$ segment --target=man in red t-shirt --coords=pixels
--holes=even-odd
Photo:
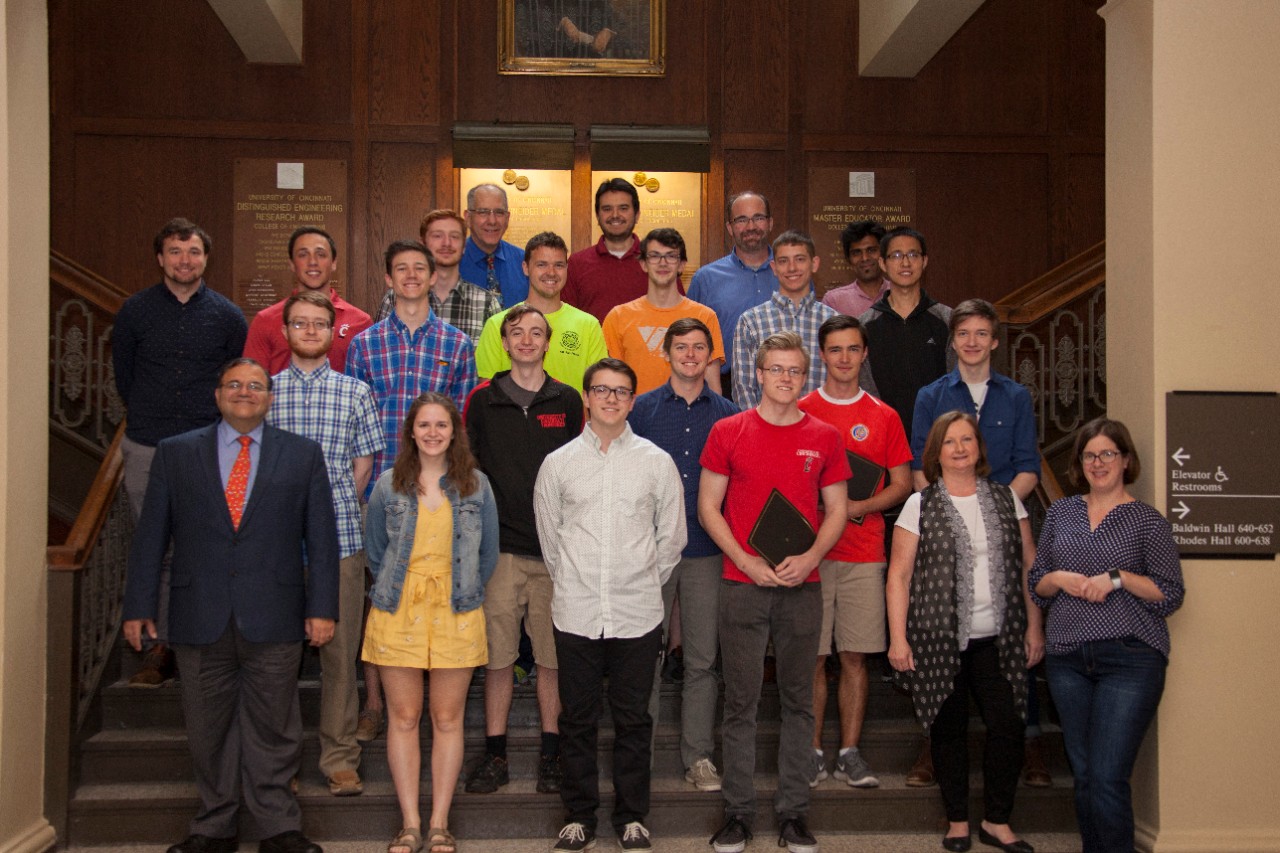
[[[886,561],[883,511],[900,503],[910,492],[910,464],[912,457],[900,418],[892,408],[859,388],[859,371],[867,353],[866,337],[859,320],[846,315],[836,315],[823,322],[818,333],[820,355],[828,371],[824,385],[799,401],[800,409],[839,429],[846,450],[877,465],[884,470],[871,498],[848,501],[846,525],[838,541],[820,565],[823,600],[823,617],[813,687],[814,717],[813,746],[815,753],[811,786],[828,777],[821,738],[827,696],[826,663],[834,639],[841,666],[838,693],[840,744],[834,776],[854,787],[875,787],[880,783],[857,749],[869,693],[865,655],[885,651],[885,579]]]
[[[698,506],[700,523],[724,553],[723,578],[718,618],[724,683],[723,740],[725,823],[711,841],[716,852],[742,850],[750,836],[755,810],[754,772],[757,710],[766,648],[772,636],[781,709],[777,791],[774,805],[780,829],[779,845],[795,849],[818,844],[806,826],[812,758],[812,668],[821,620],[822,596],[817,565],[845,529],[848,469],[842,438],[835,428],[803,413],[796,405],[811,362],[798,333],[780,332],[765,338],[756,355],[756,375],[762,394],[759,406],[715,423],[702,453]],[[754,525],[774,489],[788,499],[816,531],[814,545],[772,566],[747,543]],[[829,516],[819,519],[819,495]]]
[[[339,373],[344,372],[348,347],[355,336],[371,326],[373,322],[368,314],[341,298],[331,281],[338,272],[336,243],[328,233],[318,227],[302,226],[293,231],[288,243],[289,265],[294,281],[294,293],[309,290],[327,295],[335,310],[332,340],[328,355],[332,369]],[[254,359],[263,365],[269,375],[275,375],[289,366],[291,357],[290,345],[282,332],[286,298],[259,311],[250,325],[243,355]]]

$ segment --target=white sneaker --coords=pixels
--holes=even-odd
[[[685,778],[687,782],[695,786],[696,790],[712,792],[721,790],[721,778],[714,764],[707,757],[697,760],[691,768],[686,771]]]

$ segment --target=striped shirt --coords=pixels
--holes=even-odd
[[[780,292],[775,292],[768,301],[746,311],[740,316],[733,340],[733,363],[740,366],[733,371],[733,399],[741,410],[753,409],[760,402],[761,392],[753,367],[760,344],[772,334],[783,331],[794,331],[800,335],[809,354],[810,365],[801,397],[824,384],[826,372],[825,365],[819,356],[818,331],[822,322],[836,313],[833,309],[817,301],[810,291],[798,304]]]
[[[353,459],[371,455],[384,448],[385,439],[372,391],[365,383],[334,371],[327,362],[307,374],[292,364],[273,377],[273,401],[266,420],[274,426],[314,440],[321,446],[329,476],[338,528],[340,557],[346,558],[363,548],[359,504],[354,485]]]
[[[348,353],[346,373],[370,385],[381,416],[387,446],[375,453],[372,473],[365,497],[381,474],[392,466],[399,444],[400,431],[413,400],[424,391],[436,391],[449,396],[461,412],[467,398],[477,383],[473,344],[463,333],[441,321],[433,314],[413,333],[394,312],[390,317],[374,325],[353,340]]]

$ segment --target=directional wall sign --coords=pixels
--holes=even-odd
[[[1280,396],[1271,393],[1193,392],[1177,391],[1167,394],[1168,514],[1182,556],[1210,556],[1224,558],[1274,558],[1280,538],[1280,445],[1275,436],[1280,417]]]

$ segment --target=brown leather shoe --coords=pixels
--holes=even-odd
[[[328,779],[328,786],[331,794],[338,797],[359,796],[363,790],[362,782],[357,772],[353,770],[343,770],[333,773]]]
[[[142,666],[128,681],[128,688],[158,688],[174,677],[177,669],[173,652],[167,645],[156,645],[143,654]]]
[[[385,719],[382,709],[371,710],[367,709],[359,714],[355,737],[358,742],[367,742],[376,739],[385,728]]]
[[[1025,759],[1021,777],[1023,784],[1029,787],[1051,787],[1053,783],[1051,775],[1047,767],[1044,742],[1042,737],[1032,737],[1025,740]]]
[[[931,754],[931,744],[929,738],[925,738],[922,743],[922,748],[915,762],[906,775],[905,784],[909,787],[930,787],[936,782]]]

